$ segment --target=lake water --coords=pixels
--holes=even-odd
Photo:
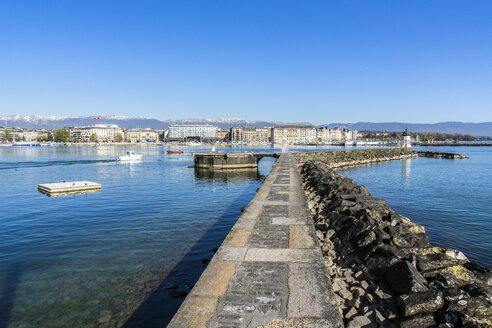
[[[187,147],[183,155],[167,155],[164,147],[102,147],[0,147],[0,180],[2,187],[0,204],[0,327],[162,327],[169,321],[211,257],[254,194],[273,165],[274,159],[266,158],[261,161],[259,170],[210,175],[186,167],[192,163],[192,153],[205,149]],[[348,170],[344,173],[367,187],[374,196],[386,199],[392,208],[416,222],[425,225],[432,242],[440,246],[458,248],[472,259],[490,267],[492,263],[492,231],[490,199],[492,195],[492,147],[435,147],[436,151],[455,151],[471,157],[465,160],[416,159],[391,162]],[[89,180],[103,184],[101,193],[51,198],[38,192],[36,184],[63,181]],[[136,163],[117,163],[113,160],[127,149],[144,155],[144,161]],[[270,148],[261,151],[275,151]]]
[[[211,257],[241,213],[240,208],[247,205],[275,162],[271,157],[261,160],[259,170],[211,176],[186,167],[192,163],[192,151],[201,151],[197,148],[189,149],[183,155],[167,155],[164,147],[102,147],[0,147],[0,179],[2,187],[0,202],[0,327],[129,327],[160,326],[171,318],[183,298],[172,298],[189,290],[198,278],[205,265],[201,262]],[[103,184],[101,192],[84,195],[51,198],[37,191],[37,183],[59,182],[64,181],[88,180]],[[115,158],[127,150],[132,150],[145,155],[142,162],[116,163]]]
[[[381,198],[387,200],[391,208],[415,222],[424,226],[432,243],[437,246],[460,249],[468,258],[492,269],[492,147],[465,146],[451,147],[441,147],[415,147],[415,150],[422,150],[459,153],[468,156],[468,159],[457,160],[426,158],[422,158],[390,162],[344,170],[343,174],[353,179],[359,184],[365,185],[374,197]]]

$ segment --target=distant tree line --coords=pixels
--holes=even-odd
[[[455,142],[462,141],[476,141],[477,139],[476,137],[469,135],[464,135],[456,133],[456,134],[435,133],[431,132],[425,132],[421,133],[411,133],[412,136],[420,135],[420,140],[423,141],[457,141]]]
[[[448,141],[454,141],[456,142],[461,141],[468,142],[472,141],[476,141],[479,139],[470,135],[441,133],[431,132],[411,132],[409,133],[413,140],[420,139],[421,142]],[[393,132],[371,131],[360,131],[359,134],[360,139],[379,140],[383,140],[387,141],[394,140],[401,140],[402,138],[403,132]]]

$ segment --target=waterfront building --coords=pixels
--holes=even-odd
[[[44,130],[34,130],[24,129],[22,132],[22,138],[24,141],[31,142],[36,141],[44,134],[48,132]]]
[[[232,127],[230,130],[230,139],[232,143],[242,143],[242,137],[243,127]]]
[[[338,127],[330,128],[326,127],[322,127],[317,129],[317,140],[322,143],[327,142],[335,142],[352,141],[356,141],[358,136],[358,131],[352,130],[346,129],[348,128]]]
[[[312,126],[305,126],[287,125],[285,126],[277,126],[272,129],[272,138],[273,142],[277,143],[286,144],[301,144],[316,143],[317,134],[316,129]]]
[[[13,127],[8,127],[4,128],[0,128],[0,141],[4,141],[6,140],[3,140],[4,135],[4,130],[8,130],[10,132],[11,138],[9,141],[22,141],[31,142],[39,140],[37,139],[39,138],[45,134],[46,134],[47,136],[48,132],[47,130],[43,130],[25,129]]]
[[[181,141],[185,140],[189,138],[195,138],[201,140],[216,140],[218,137],[218,127],[214,125],[172,125],[169,127],[168,138],[170,140],[174,140]]]
[[[157,142],[159,139],[159,134],[156,130],[149,128],[145,128],[147,129],[134,129],[125,131],[125,141],[133,143],[148,142]]]
[[[74,142],[89,142],[92,135],[96,135],[99,142],[104,142],[115,141],[116,136],[119,135],[123,138],[123,129],[116,125],[112,125],[98,124],[98,125],[82,127],[74,127],[69,129],[71,137]]]
[[[218,130],[218,138],[224,141],[225,141],[229,140],[229,136],[230,134],[229,130]]]
[[[157,131],[159,135],[159,140],[161,141],[165,141],[167,137],[168,131],[169,130],[157,130]]]
[[[256,144],[268,143],[270,140],[271,132],[271,128],[267,127],[232,127],[231,130],[231,140],[233,143]]]
[[[349,131],[351,135],[351,140],[353,141],[357,141],[358,137],[358,131],[356,130],[351,130],[353,131]]]
[[[267,127],[259,128],[261,127],[253,127],[251,128],[245,128],[243,131],[243,142],[246,143],[251,144],[255,144],[268,143],[271,133],[271,129]]]
[[[319,142],[332,142],[336,141],[337,142],[341,142],[343,139],[343,130],[337,127],[334,128],[322,127],[317,129],[317,138]]]

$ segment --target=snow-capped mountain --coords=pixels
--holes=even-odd
[[[277,121],[248,120],[239,118],[220,118],[216,119],[204,118],[197,118],[166,120],[158,120],[153,118],[120,116],[113,115],[100,117],[100,123],[107,124],[115,124],[126,129],[139,128],[152,128],[161,130],[166,129],[173,124],[212,124],[217,126],[222,129],[228,129],[234,126],[268,127],[286,124],[308,125],[310,124],[305,122],[297,123],[288,123]],[[383,131],[403,131],[407,129],[412,132],[428,132],[451,133],[469,134],[475,136],[492,136],[492,122],[475,123],[459,122],[444,122],[428,124],[405,123],[399,122],[385,122],[381,123],[367,122],[359,122],[355,123],[332,123],[324,125],[329,127],[340,126],[346,127],[350,129],[362,131],[366,130]],[[0,116],[0,127],[4,125],[23,128],[53,129],[74,126],[83,126],[94,125],[96,122],[96,116],[47,116],[25,115],[10,115],[8,116]]]
[[[108,124],[116,124],[121,127],[128,129],[137,128],[145,128],[166,129],[173,124],[213,124],[223,129],[228,129],[234,126],[254,126],[258,127],[279,125],[285,123],[278,121],[260,121],[248,120],[237,118],[221,118],[217,119],[201,118],[180,119],[170,120],[159,120],[151,118],[141,117],[133,117],[112,115],[110,116],[102,116],[99,123]],[[5,125],[23,128],[53,129],[74,126],[82,126],[95,125],[97,116],[47,116],[25,115],[10,115],[8,116],[0,116],[0,125]]]

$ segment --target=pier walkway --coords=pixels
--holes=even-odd
[[[321,252],[294,158],[293,154],[282,154],[269,175],[233,228],[168,326],[173,328],[178,327],[304,327],[312,324],[317,327],[344,327],[338,311],[331,301],[332,293],[323,269]]]

